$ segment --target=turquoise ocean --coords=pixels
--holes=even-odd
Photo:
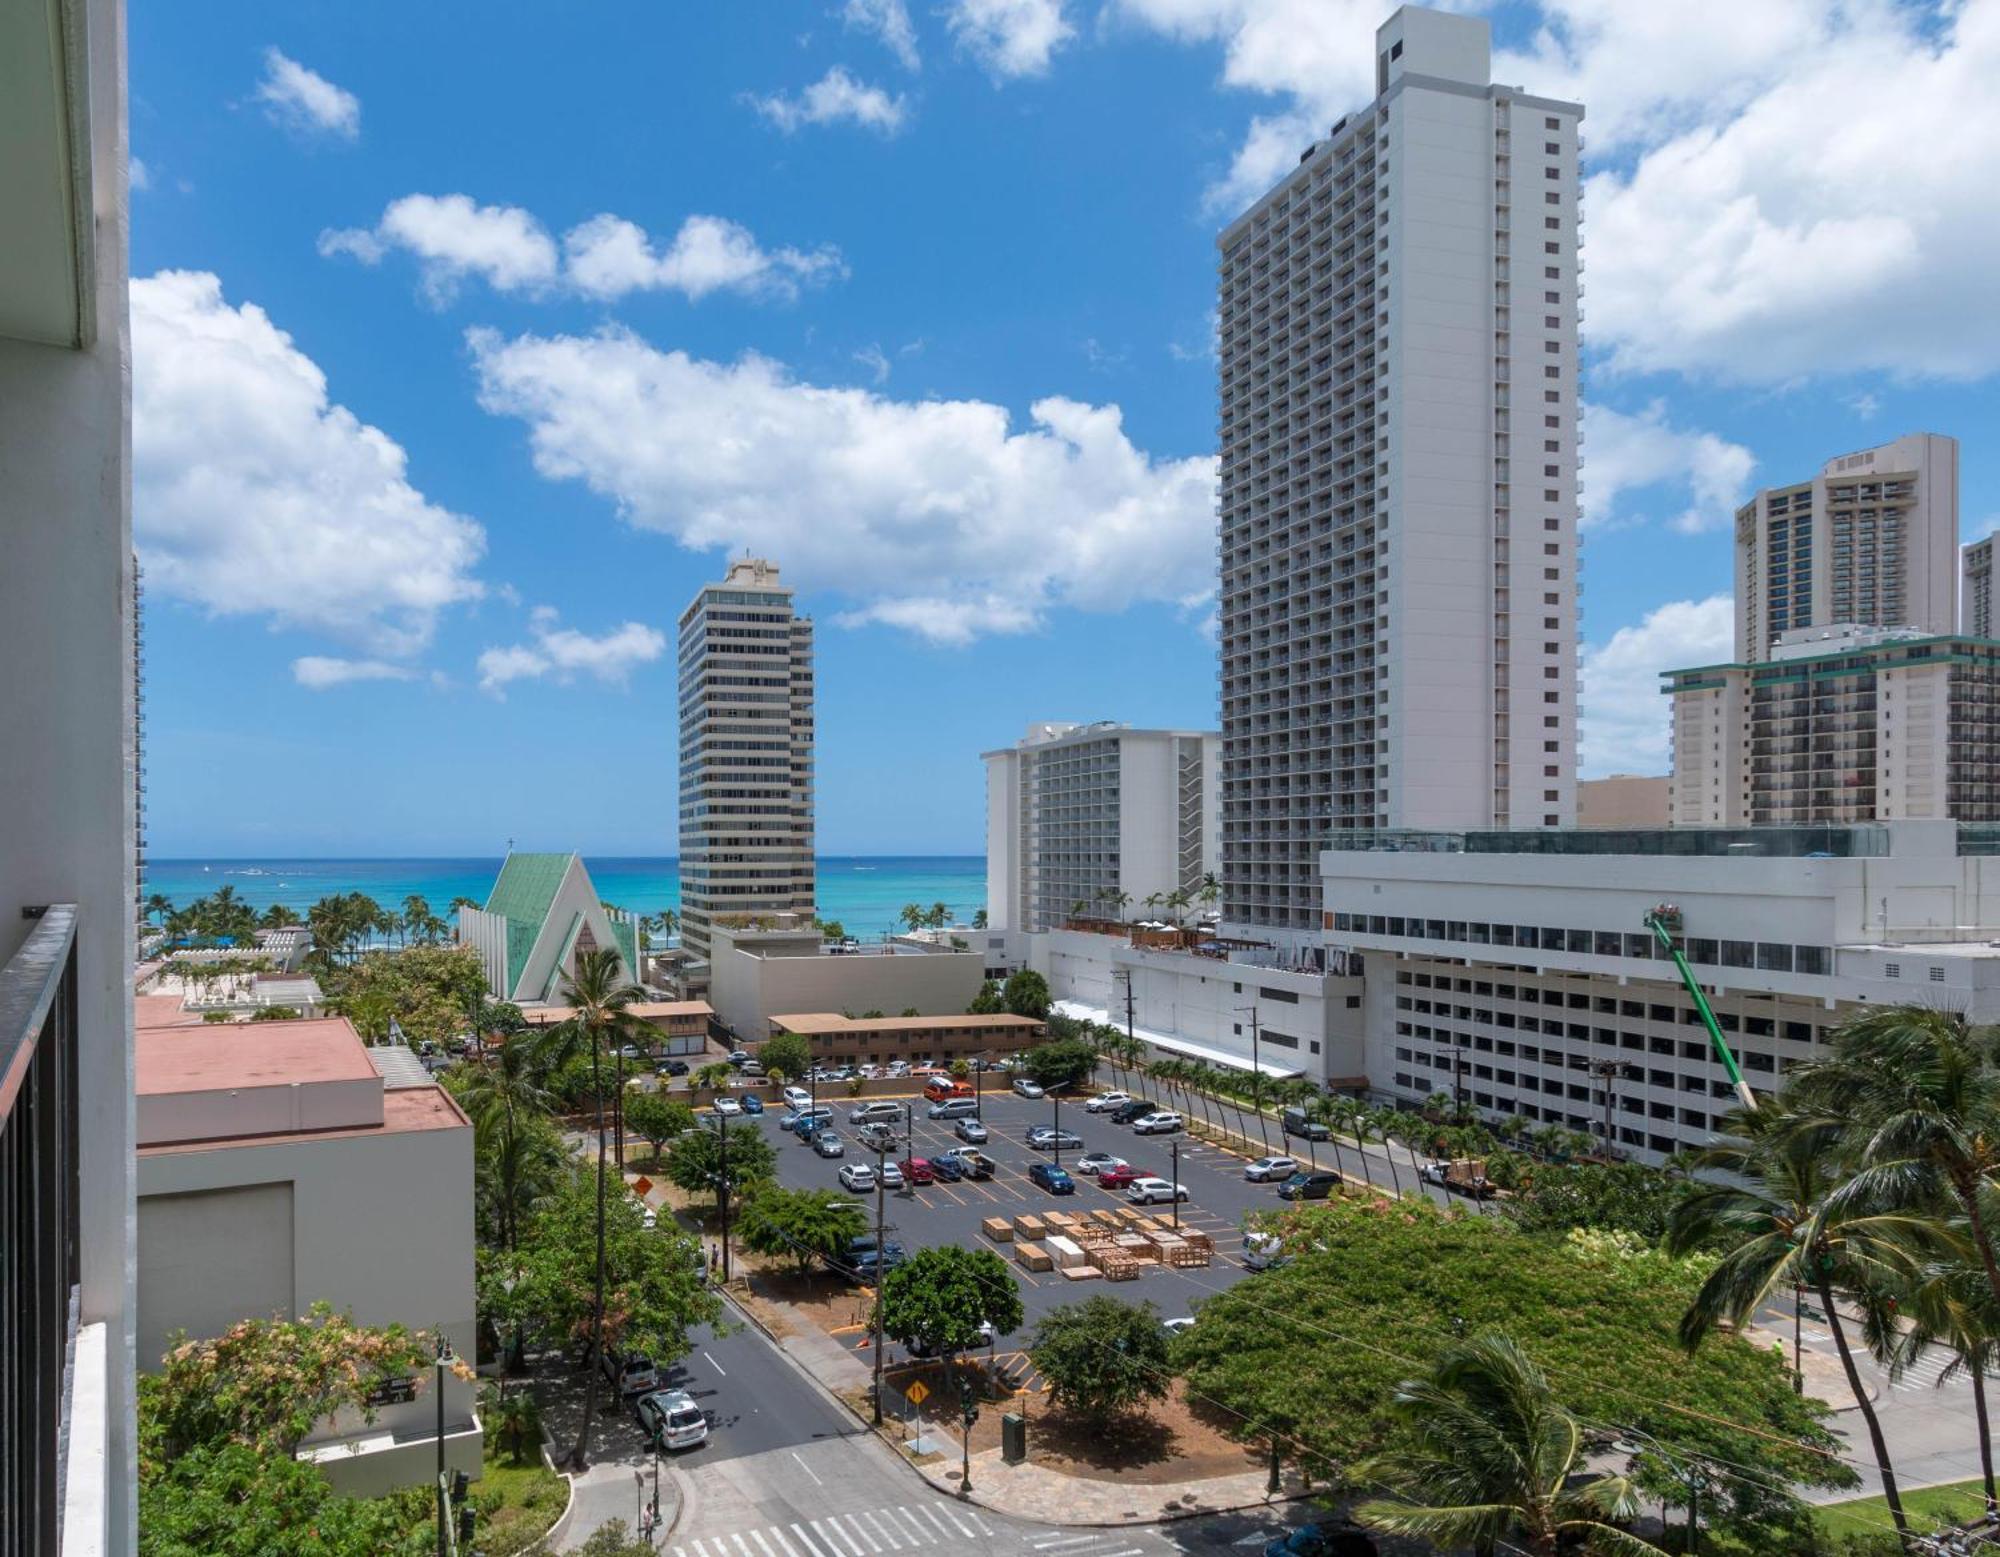
[[[281,903],[303,914],[319,897],[359,891],[392,908],[414,893],[427,899],[433,912],[447,917],[450,901],[462,895],[483,903],[501,866],[500,858],[310,859],[280,857],[264,859],[149,859],[146,894],[161,893],[181,907],[226,885],[257,910]],[[906,903],[946,903],[961,923],[985,904],[984,856],[823,856],[817,862],[819,915],[842,923],[850,935],[870,937],[898,926],[898,913]],[[584,858],[601,899],[637,914],[680,907],[680,882],[675,858]]]

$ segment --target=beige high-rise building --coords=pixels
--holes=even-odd
[[[1303,152],[1295,169],[1219,235],[1220,583],[1223,926],[1299,946],[1320,941],[1319,854],[1337,829],[1567,826],[1575,812],[1580,107],[1492,82],[1487,20],[1404,6],[1376,30],[1376,95]]]
[[[1770,658],[1771,646],[1785,633],[1845,625],[1916,628],[1927,634],[1948,635],[1958,630],[1958,443],[1951,437],[1917,433],[1884,445],[1833,458],[1810,480],[1760,491],[1736,515],[1735,580],[1735,660],[1752,664]]]
[[[1995,537],[1990,535],[1963,548],[1960,631],[1969,637],[1990,639],[1996,636],[1992,581]]]
[[[779,566],[760,558],[731,562],[724,581],[703,587],[683,613],[679,622],[680,822],[681,935],[684,948],[700,965],[709,957],[710,923],[720,914],[812,911],[815,897],[813,628],[810,619],[795,615],[792,591],[781,584]],[[698,984],[706,970],[696,965],[689,973]]]

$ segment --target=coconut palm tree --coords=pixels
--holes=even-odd
[[[1206,872],[1196,894],[1199,901],[1206,907],[1212,907],[1221,895],[1221,884],[1214,872]]]
[[[1787,1104],[1796,1111],[1839,1124],[1857,1166],[1841,1197],[1875,1208],[1905,1208],[1952,1204],[1963,1219],[1996,1304],[2000,1304],[2000,1266],[1987,1196],[2000,1172],[2000,1067],[1993,1033],[1975,1033],[1960,1014],[1903,1004],[1874,1011],[1846,1023],[1834,1034],[1828,1056],[1795,1066],[1788,1076]]]
[[[589,1054],[596,1116],[597,1162],[595,1225],[595,1263],[589,1372],[578,1436],[568,1459],[577,1469],[586,1465],[601,1370],[596,1366],[602,1348],[606,1281],[605,1215],[607,1187],[607,1145],[602,1077],[602,1059],[641,1026],[629,1008],[645,998],[639,986],[623,981],[619,954],[610,947],[578,952],[573,971],[564,978],[564,998],[572,1010],[569,1019],[549,1029],[541,1053],[551,1071],[579,1053]],[[622,1057],[618,1063],[619,1094],[614,1097],[614,1109],[622,1105]]]
[[[148,920],[158,920],[163,924],[174,911],[174,905],[171,899],[163,893],[154,892],[145,900],[145,914]]]
[[[493,1161],[499,1177],[491,1200],[501,1246],[510,1251],[515,1247],[524,1200],[526,1162],[519,1146],[531,1126],[547,1118],[552,1102],[544,1086],[541,1058],[532,1045],[517,1041],[499,1045],[492,1064],[473,1071],[457,1090],[459,1101],[473,1121],[477,1138],[488,1140],[495,1153]]]
[[[944,929],[951,921],[951,911],[949,905],[941,901],[934,901],[926,915],[926,925],[933,930]]]
[[[413,893],[405,897],[400,922],[400,930],[409,937],[422,936],[433,917],[428,902],[422,895]]]
[[[1385,1533],[1419,1538],[1445,1548],[1469,1547],[1488,1555],[1504,1544],[1541,1557],[1575,1549],[1612,1557],[1665,1557],[1659,1549],[1619,1527],[1638,1511],[1637,1491],[1625,1476],[1605,1475],[1576,1480],[1587,1456],[1583,1427],[1555,1397],[1542,1370],[1508,1337],[1489,1333],[1455,1345],[1440,1355],[1427,1376],[1398,1384],[1390,1408],[1414,1434],[1411,1447],[1379,1457],[1362,1468],[1357,1479],[1386,1484],[1399,1498],[1370,1500],[1353,1510],[1358,1522]]]
[[[1394,1151],[1401,1138],[1404,1117],[1400,1111],[1387,1106],[1363,1108],[1356,1115],[1357,1137],[1365,1149],[1368,1139],[1373,1138],[1381,1142],[1389,1165],[1394,1191],[1399,1200],[1402,1195]]]
[[[897,916],[908,932],[913,932],[923,927],[925,920],[925,911],[922,906],[912,901],[904,905]]]
[[[2000,1495],[1996,1495],[1991,1428],[1985,1383],[1988,1373],[2000,1364],[2000,1307],[1996,1307],[1983,1270],[1975,1261],[1945,1261],[1931,1267],[1898,1310],[1908,1324],[1888,1327],[1880,1339],[1889,1343],[1878,1350],[1878,1357],[1889,1365],[1893,1378],[1902,1374],[1934,1346],[1950,1351],[1951,1359],[1936,1377],[1939,1385],[1963,1374],[1971,1383],[1987,1514],[2000,1514]]]
[[[1840,1196],[1839,1128],[1810,1123],[1768,1104],[1753,1112],[1729,1115],[1725,1134],[1695,1156],[1697,1166],[1730,1176],[1731,1183],[1704,1183],[1676,1205],[1670,1217],[1664,1246],[1676,1255],[1719,1245],[1727,1247],[1680,1322],[1680,1339],[1691,1350],[1718,1324],[1739,1326],[1775,1293],[1803,1286],[1817,1294],[1851,1390],[1864,1419],[1883,1483],[1885,1501],[1900,1536],[1909,1526],[1880,1422],[1858,1371],[1835,1293],[1864,1298],[1897,1288],[1919,1277],[1926,1253],[1940,1249],[1939,1229],[1925,1216],[1860,1211],[1851,1197]]]
[[[1181,925],[1184,911],[1192,901],[1191,894],[1185,889],[1178,888],[1165,896],[1164,904],[1177,927]]]

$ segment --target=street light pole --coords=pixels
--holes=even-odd
[[[721,1265],[723,1285],[727,1286],[730,1280],[729,1197],[730,1188],[727,1169],[727,1116],[718,1111],[716,1115],[719,1137],[718,1205],[721,1242]]]
[[[1179,1223],[1179,1206],[1180,1202],[1178,1172],[1178,1155],[1179,1145],[1177,1137],[1170,1140],[1170,1150],[1173,1191],[1172,1206],[1172,1225],[1177,1232]]]
[[[437,1557],[448,1557],[448,1521],[449,1517],[445,1452],[445,1425],[444,1384],[451,1356],[444,1332],[441,1326],[438,1331],[435,1360],[436,1428],[435,1438],[436,1456],[436,1541]]]
[[[1235,1008],[1236,1012],[1249,1014],[1251,1031],[1253,1104],[1259,1116],[1260,1137],[1268,1149],[1268,1137],[1265,1131],[1262,1107],[1262,1077],[1260,1053],[1260,1026],[1258,1006],[1254,1003],[1245,1007]]]
[[[880,1293],[886,1256],[885,1233],[885,1182],[883,1174],[888,1142],[881,1134],[876,1137],[877,1170],[876,1181],[877,1209],[874,1257],[876,1297],[873,1314],[873,1426],[880,1427],[883,1419],[882,1400],[884,1370],[882,1316]]]
[[[1059,1117],[1060,1097],[1053,1091],[1049,1094],[1052,1107],[1052,1127],[1056,1133],[1051,1142],[1052,1163],[1055,1168],[1060,1168],[1060,1132]]]

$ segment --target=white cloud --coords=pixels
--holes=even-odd
[[[405,452],[393,439],[329,399],[324,373],[255,304],[228,305],[213,273],[168,271],[132,282],[134,522],[151,589],[222,615],[262,615],[279,625],[329,632],[388,657],[411,653],[428,641],[439,611],[481,593],[472,571],[485,547],[481,526],[428,500],[408,479]]]
[[[1864,421],[1871,420],[1878,414],[1881,408],[1881,401],[1879,396],[1872,392],[1860,392],[1844,398],[1843,402],[1857,418]]]
[[[604,301],[642,290],[677,290],[694,301],[720,289],[752,296],[795,297],[801,288],[846,276],[838,249],[762,248],[747,229],[724,218],[700,214],[688,217],[663,251],[639,225],[605,212],[574,227],[559,245],[533,214],[519,207],[479,205],[463,194],[436,196],[416,194],[393,200],[374,229],[330,229],[321,233],[317,245],[322,256],[347,255],[372,266],[396,248],[413,254],[421,264],[426,294],[439,305],[449,301],[465,278],[478,277],[499,292],[543,296],[562,288]]]
[[[310,690],[323,690],[355,682],[387,680],[406,681],[416,679],[418,672],[410,667],[378,660],[356,660],[323,656],[305,656],[293,660],[291,669],[298,684]]]
[[[872,343],[867,347],[851,353],[853,360],[869,370],[873,381],[878,386],[886,382],[891,375],[892,365],[878,344]]]
[[[829,246],[808,252],[787,247],[766,251],[746,228],[720,217],[697,215],[686,219],[665,252],[656,252],[643,228],[610,214],[602,214],[573,229],[564,239],[567,279],[578,291],[607,300],[638,290],[677,290],[696,301],[716,290],[795,298],[800,287],[842,277],[847,273],[837,250]]]
[[[847,26],[874,33],[907,70],[917,71],[921,64],[914,31],[904,0],[846,0],[842,15]]]
[[[552,676],[564,684],[578,675],[587,675],[604,682],[622,685],[635,667],[658,660],[667,648],[664,633],[643,624],[629,621],[597,637],[557,625],[556,613],[544,606],[531,614],[532,643],[488,648],[478,658],[481,689],[498,694],[511,681]]]
[[[1032,424],[1015,431],[1004,407],[977,401],[899,401],[866,390],[801,384],[773,361],[752,355],[724,364],[658,350],[627,332],[609,328],[590,338],[469,334],[484,408],[527,424],[536,468],[549,479],[581,481],[615,503],[627,521],[698,550],[744,547],[778,559],[801,587],[837,591],[852,603],[847,619],[892,623],[937,641],[962,642],[982,632],[1024,630],[1057,606],[1116,611],[1137,600],[1176,601],[1209,585],[1213,569],[1215,459],[1154,459],[1130,443],[1117,408],[1048,397],[1031,406]]]
[[[1584,406],[1586,497],[1584,519],[1587,528],[1616,523],[1619,497],[1628,491],[1663,485],[1687,492],[1689,505],[1669,522],[1676,531],[1691,534],[1727,526],[1746,496],[1755,461],[1749,449],[1706,431],[1677,428],[1668,421],[1664,403],[1656,400],[1634,415],[1592,401]]]
[[[1606,643],[1585,646],[1582,658],[1582,703],[1580,723],[1580,767],[1587,777],[1616,772],[1654,774],[1668,771],[1670,708],[1660,689],[1661,671],[1725,662],[1733,656],[1733,602],[1727,594],[1702,599],[1671,602],[1652,610],[1638,625],[1619,628]]]
[[[836,64],[819,80],[790,97],[780,93],[763,96],[746,95],[746,101],[775,126],[789,134],[807,126],[820,126],[848,122],[892,136],[903,127],[906,115],[906,99],[861,81]]]
[[[360,128],[359,98],[289,57],[273,46],[264,55],[265,71],[254,95],[264,105],[267,116],[280,126],[301,134],[323,134],[349,141],[357,140]]]
[[[1054,53],[1074,36],[1075,30],[1065,14],[1065,0],[951,0],[945,11],[947,24],[959,48],[977,60],[997,81],[1045,74]]]
[[[128,172],[128,187],[131,192],[145,191],[151,187],[152,177],[148,165],[141,159],[135,156],[129,159]]]

